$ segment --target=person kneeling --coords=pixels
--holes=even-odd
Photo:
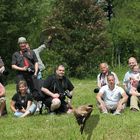
[[[27,93],[27,88],[28,90],[27,84],[26,82],[21,80],[20,82],[19,80],[18,87],[18,91],[17,93],[13,95],[10,105],[11,110],[14,112],[14,116],[19,117],[23,117],[33,114],[36,110],[36,105],[33,101],[32,97],[30,96],[32,95]]]
[[[105,114],[109,113],[107,112],[112,112],[114,116],[115,115],[120,115],[123,110],[124,110],[126,102],[127,102],[128,97],[124,90],[120,87],[116,85],[115,84],[115,79],[113,74],[111,74],[107,76],[108,85],[106,85],[102,87],[101,88],[99,92],[96,97],[97,101],[99,106],[98,106],[101,112]]]
[[[74,87],[70,80],[66,77],[64,76],[65,72],[65,67],[62,65],[58,65],[55,70],[55,73],[52,75],[48,76],[48,77],[44,82],[44,84],[41,90],[45,96],[45,105],[49,108],[49,112],[52,113],[70,113],[71,110],[70,106],[71,106],[73,91]],[[65,100],[68,99],[68,101]]]

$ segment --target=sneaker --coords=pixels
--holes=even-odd
[[[121,113],[117,111],[116,111],[112,114],[115,115],[121,115]]]
[[[55,115],[56,113],[52,111],[47,114],[51,115]]]
[[[39,112],[40,110],[41,109],[37,107],[36,112]]]
[[[130,110],[134,112],[135,112],[139,111],[135,108],[131,108]]]

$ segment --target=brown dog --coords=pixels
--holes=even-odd
[[[74,115],[75,116],[77,121],[80,126],[80,131],[82,135],[86,121],[90,116],[93,109],[93,105],[83,105],[81,106],[77,107],[79,108],[73,109]]]

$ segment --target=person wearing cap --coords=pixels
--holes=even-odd
[[[26,45],[27,45],[27,41],[25,37],[19,37],[18,40],[18,42],[20,50],[16,52],[12,55],[12,69],[16,70],[17,72],[16,83],[19,84],[17,83],[21,80],[25,80],[27,82],[28,88],[29,88],[31,92],[32,91],[34,87],[33,82],[33,78],[37,77],[38,69],[38,60],[34,52],[35,51],[29,50],[31,51],[27,50]]]

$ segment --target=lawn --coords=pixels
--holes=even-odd
[[[75,120],[73,114],[57,115],[49,115],[44,112],[42,116],[37,113],[33,116],[25,118],[15,118],[9,108],[9,103],[12,96],[15,92],[15,84],[10,84],[6,86],[7,102],[8,116],[0,118],[0,123],[1,125],[0,130],[0,140],[56,140],[127,140],[140,140],[140,134],[139,132],[140,128],[140,112],[131,112],[127,107],[124,113],[119,116],[113,116],[112,114],[106,115],[100,113],[97,108],[96,103],[95,96],[96,94],[92,92],[95,87],[96,83],[94,80],[83,80],[71,79],[75,87],[75,90],[73,100],[73,105],[76,107],[83,104],[93,104],[94,109],[85,127],[83,134],[81,135],[79,131],[79,127]]]

